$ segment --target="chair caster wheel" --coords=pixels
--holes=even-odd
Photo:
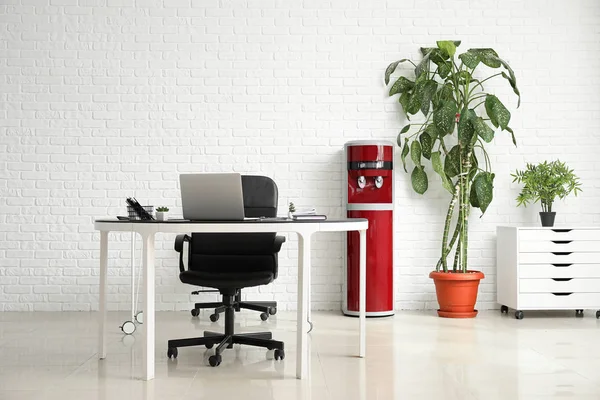
[[[216,314],[211,314],[210,317],[209,316],[211,322],[215,322],[219,320],[219,314],[215,313]]]
[[[274,353],[274,359],[277,360],[283,360],[285,357],[285,353],[283,349],[276,349]]]
[[[583,317],[584,315],[584,311],[583,309],[579,309],[577,310],[576,311],[576,317]]]
[[[143,311],[138,311],[140,312],[136,313],[134,317],[136,322],[143,325],[144,317]]]
[[[269,310],[269,314],[271,315],[275,315],[277,312],[277,308],[275,307],[270,307]]]
[[[210,349],[215,345],[211,343],[212,344],[207,344],[204,346],[208,349]]]
[[[167,355],[167,356],[170,360],[170,358],[176,359],[178,355],[178,349],[176,348],[168,348]]]
[[[209,362],[210,366],[214,367],[219,366],[222,360],[221,355],[213,355],[209,357]]]
[[[516,312],[515,310],[515,317],[518,321],[519,320],[523,319],[524,316],[523,311],[521,311],[517,310]]]
[[[127,334],[125,335],[130,335],[134,333],[136,329],[136,328],[135,324],[131,321],[125,321],[121,327],[120,327],[123,333]]]
[[[269,318],[269,314],[265,313],[261,313],[260,315],[260,319],[263,321],[265,321]]]
[[[502,305],[500,309],[501,313],[506,313],[507,315],[508,311],[508,307],[504,305]]]
[[[192,309],[191,312],[192,317],[197,317],[199,314],[199,309]]]

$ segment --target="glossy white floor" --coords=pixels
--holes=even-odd
[[[149,383],[139,380],[141,372],[140,330],[126,338],[117,327],[127,316],[123,313],[109,313],[110,330],[108,359],[101,361],[96,358],[96,313],[0,313],[0,400],[84,399],[88,400],[123,399],[191,400],[198,399],[345,399],[462,399],[528,399],[600,399],[600,323],[589,310],[584,318],[575,318],[574,312],[542,313],[529,312],[521,322],[498,311],[488,311],[471,320],[453,320],[437,318],[434,312],[400,312],[393,318],[367,320],[367,360],[350,356],[357,351],[356,320],[336,313],[314,313],[315,328],[311,334],[311,363],[309,380],[295,380],[295,313],[280,313],[266,322],[261,322],[256,312],[244,311],[238,316],[236,330],[251,331],[272,330],[275,337],[286,342],[286,360],[272,361],[272,352],[239,346],[225,352],[222,364],[214,369],[206,364],[211,351],[203,348],[182,348],[176,362],[166,359],[167,339],[199,336],[205,329],[222,330],[222,319],[214,325],[208,321],[208,313],[201,313],[199,320],[183,312],[157,313],[157,378]]]

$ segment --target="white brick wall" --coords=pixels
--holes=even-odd
[[[535,223],[537,208],[515,209],[516,186],[511,183],[509,172],[530,162],[559,157],[577,170],[585,185],[582,196],[557,204],[558,222],[600,224],[600,164],[596,161],[600,150],[600,1],[508,0],[285,1],[113,0],[1,0],[0,13],[0,310],[89,310],[97,308],[98,236],[93,229],[93,217],[124,214],[124,198],[132,195],[153,205],[167,205],[180,214],[178,178],[179,172],[226,171],[260,173],[273,177],[279,185],[281,210],[290,199],[300,206],[313,205],[331,216],[341,216],[341,146],[348,140],[368,138],[393,139],[404,124],[394,100],[387,98],[381,77],[389,62],[408,56],[417,57],[419,45],[431,45],[438,39],[463,39],[463,48],[491,46],[514,66],[523,96],[522,108],[512,114],[519,145],[515,150],[506,134],[499,135],[490,149],[496,174],[496,198],[484,219],[472,218],[470,264],[488,275],[481,287],[479,308],[495,307],[495,226],[500,223]],[[442,220],[448,199],[436,181],[423,199],[411,192],[408,176],[397,170],[395,267],[397,308],[419,309],[436,307],[432,283],[427,276],[437,258]],[[314,239],[314,309],[339,309],[341,295],[342,234],[328,234]],[[188,309],[190,288],[179,283],[172,234],[157,238],[157,310]],[[129,234],[110,239],[110,309],[129,309]],[[276,299],[283,310],[295,308],[296,239],[290,236],[281,255],[281,273],[276,283],[249,294],[254,299]],[[498,89],[504,100],[509,93],[505,85]]]

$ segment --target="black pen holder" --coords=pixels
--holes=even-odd
[[[127,206],[127,210],[128,216],[130,220],[140,220],[140,218],[137,214],[132,206]],[[151,215],[155,214],[154,213],[154,206],[143,206],[144,210],[150,214]]]

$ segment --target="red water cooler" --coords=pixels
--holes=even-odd
[[[394,144],[387,141],[365,140],[345,143],[344,152],[345,156],[344,173],[347,184],[343,185],[344,201],[348,218],[366,218],[369,222],[367,233],[366,288],[366,315],[370,317],[394,315],[393,252],[394,175],[393,170]],[[346,241],[347,248],[342,310],[345,315],[358,316],[359,294],[359,232],[348,232]]]

